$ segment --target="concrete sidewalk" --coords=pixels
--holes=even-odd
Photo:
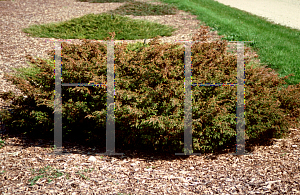
[[[213,0],[226,5],[239,9],[250,13],[258,16],[265,17],[269,21],[285,26],[300,30],[300,0]]]

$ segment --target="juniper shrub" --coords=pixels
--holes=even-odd
[[[115,44],[114,52],[115,78],[115,137],[116,148],[146,148],[150,150],[157,150],[173,152],[183,151],[184,125],[184,47],[180,47],[180,43],[172,44],[168,43],[160,44],[157,38],[149,43],[128,47],[127,43]],[[279,78],[271,69],[251,66],[246,66],[245,75],[245,133],[250,141],[267,140],[274,137],[278,138],[287,134],[288,128],[298,121],[300,102],[299,97],[300,85],[277,89],[285,83],[283,78]],[[55,50],[49,52],[51,58],[47,60],[38,59],[28,56],[33,68],[22,73],[23,77],[4,75],[7,79],[12,81],[26,94],[28,98],[18,97],[10,92],[0,94],[4,100],[13,100],[14,112],[10,113],[3,111],[4,121],[8,128],[37,137],[53,137],[54,123],[54,95],[55,81],[53,72]],[[230,86],[192,86],[193,150],[201,152],[210,152],[230,145],[234,145],[236,141],[236,87]],[[106,117],[106,87],[70,87],[62,86],[63,139],[84,142],[105,147]],[[192,44],[192,83],[237,83],[237,60],[235,55],[226,52],[227,40],[208,42],[204,42],[209,38],[207,29],[203,25],[198,34],[193,37],[193,41],[203,41]],[[62,43],[62,73],[63,83],[88,83],[92,81],[105,84],[107,79],[107,55],[106,44],[91,42],[85,39],[83,45],[74,45]],[[248,64],[250,59],[246,58],[244,63]]]

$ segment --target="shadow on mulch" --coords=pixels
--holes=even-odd
[[[123,153],[123,155],[117,155],[109,156],[105,155],[108,159],[112,157],[119,159],[130,158],[136,158],[143,159],[148,161],[163,160],[169,161],[176,160],[182,160],[186,159],[190,157],[189,155],[175,155],[175,153],[171,153],[156,151],[151,151],[146,148],[122,148],[122,149],[115,147],[115,153]],[[22,146],[23,149],[30,147],[53,148],[54,139],[37,139],[25,136],[19,133],[10,133],[4,130],[5,133],[2,132],[2,136],[1,136],[6,143],[4,147],[8,145],[11,147],[16,146]],[[63,141],[62,155],[75,154],[84,154],[90,156],[97,154],[102,154],[106,152],[106,147],[91,146],[83,143],[79,145],[77,141]],[[210,159],[217,159],[217,156],[223,154],[231,154],[236,152],[235,144],[226,146],[222,149],[214,152],[215,153],[204,153],[200,155],[213,157]],[[253,153],[255,146],[268,146],[272,145],[272,140],[259,141],[255,140],[250,142],[252,143],[246,141],[245,147],[246,153]],[[15,144],[7,142],[7,138],[16,138],[19,140]],[[55,154],[53,152],[48,154]],[[178,153],[182,153],[179,150]],[[196,151],[193,152],[197,153]]]

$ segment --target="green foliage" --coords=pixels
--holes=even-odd
[[[156,38],[147,45],[137,45],[117,44],[114,51],[115,77],[115,105],[116,147],[123,148],[146,148],[150,150],[157,150],[173,152],[178,152],[183,149],[184,125],[184,47],[179,47],[181,43],[173,44],[160,44]],[[277,89],[285,83],[270,69],[246,66],[245,81],[245,96],[246,102],[245,113],[246,127],[245,132],[251,142],[283,136],[291,125],[291,118],[299,118],[300,101],[298,96],[300,85]],[[55,82],[53,71],[54,63],[54,50],[49,53],[51,58],[47,63],[44,59],[34,60],[31,56],[27,56],[38,71],[25,77],[4,75],[15,84],[26,94],[29,98],[17,97],[11,93],[4,93],[0,94],[4,100],[13,99],[15,107],[14,114],[5,113],[4,122],[13,129],[33,135],[53,137],[54,90]],[[230,86],[192,86],[193,147],[194,151],[207,152],[214,151],[226,146],[235,144],[236,128],[236,87]],[[105,146],[106,116],[106,86],[92,87],[67,87],[63,86],[62,93],[63,137],[69,140],[87,141],[93,145]],[[106,84],[107,62],[106,44],[91,42],[85,39],[83,45],[70,45],[62,42],[62,73],[63,83],[86,83],[93,82]],[[236,83],[237,67],[237,60],[234,55],[226,52],[227,40],[220,41],[193,43],[192,48],[192,83]],[[199,35],[194,36],[193,40],[205,41],[208,32],[206,27],[199,28]],[[250,59],[245,58],[247,64]]]
[[[6,143],[5,140],[0,137],[0,149],[5,146]],[[7,136],[6,137],[7,139]]]
[[[109,11],[105,13],[97,14],[88,14],[78,18],[74,18],[68,21],[38,25],[32,25],[27,28],[22,29],[23,32],[28,34],[28,36],[41,37],[50,37],[64,39],[85,39],[104,40],[109,34],[109,32],[116,32],[115,40],[131,40],[147,38],[153,38],[158,35],[163,36],[171,36],[173,32],[177,30],[174,27],[137,19],[131,19],[125,15],[130,15],[132,14],[136,16],[153,15],[164,15],[168,14],[172,15],[176,14],[176,9],[169,6],[158,6],[140,2],[132,2],[124,5],[115,10]]]
[[[49,166],[47,166],[43,168],[38,169],[40,170],[31,169],[31,175],[34,175],[35,177],[29,179],[28,181],[28,183],[29,181],[31,186],[35,185],[38,180],[40,179],[47,178],[48,183],[52,182],[51,181],[64,175],[64,172],[62,172],[56,169],[54,169],[48,165]],[[89,180],[88,176],[87,178],[83,173],[80,173],[80,171],[77,171],[76,174],[78,174],[80,177],[81,178]],[[85,169],[82,171],[86,172],[90,172],[94,169],[93,168],[91,169]],[[70,173],[65,173],[67,179],[69,179],[70,175]]]
[[[107,12],[108,13],[116,14],[121,15],[127,15],[142,16],[161,15],[176,15],[177,11],[176,7],[167,5],[154,5],[142,2],[136,2],[132,1],[134,2],[129,2],[122,6],[114,10]]]

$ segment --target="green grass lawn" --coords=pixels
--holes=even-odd
[[[67,39],[82,39],[103,40],[109,35],[108,32],[116,32],[115,40],[125,40],[146,39],[154,37],[158,34],[162,36],[171,36],[172,32],[171,28],[167,28],[162,25],[158,24],[152,24],[146,21],[133,21],[129,18],[121,17],[118,15],[104,14],[98,15],[92,14],[88,14],[88,15],[65,22],[45,24],[46,25],[35,25],[23,31],[29,33],[35,37],[47,37]]]
[[[172,33],[177,30],[171,26],[168,26],[142,20],[133,20],[126,16],[127,15],[143,16],[150,15],[175,15],[177,9],[173,6],[152,5],[140,2],[135,2],[132,0],[94,0],[100,3],[109,2],[125,2],[129,3],[122,6],[117,9],[100,14],[89,14],[82,17],[72,19],[68,21],[55,23],[49,23],[41,25],[34,25],[21,30],[31,37],[51,38],[64,39],[80,39],[103,40],[109,37],[111,32],[115,32],[116,34],[113,40],[125,40],[148,39],[156,37],[157,35],[162,36],[172,36]],[[130,47],[137,44],[128,44],[128,47]],[[79,0],[85,2],[88,0]]]
[[[203,22],[207,25],[218,31],[219,35],[225,35],[227,40],[232,41],[254,41],[254,43],[244,43],[248,46],[250,46],[257,52],[262,63],[267,64],[269,68],[273,69],[279,74],[280,78],[290,74],[295,74],[286,81],[289,85],[294,85],[300,83],[300,30],[297,30],[266,21],[263,17],[256,16],[248,13],[222,4],[212,0],[160,0],[164,3],[175,6],[179,9],[189,12],[194,15],[197,15],[197,19]]]
[[[177,14],[171,6],[155,6],[142,3],[133,2],[128,0],[129,4],[112,11],[101,14],[90,14],[64,22],[54,23],[50,23],[42,25],[35,25],[28,27],[30,28],[23,29],[23,32],[28,33],[28,36],[37,37],[67,39],[80,39],[103,40],[109,36],[109,32],[116,32],[115,40],[127,40],[146,39],[153,38],[158,35],[163,36],[171,36],[176,29],[170,26],[163,25],[142,20],[133,20],[125,15],[134,15],[138,16],[147,15],[166,15]],[[110,2],[117,2],[116,0]]]

